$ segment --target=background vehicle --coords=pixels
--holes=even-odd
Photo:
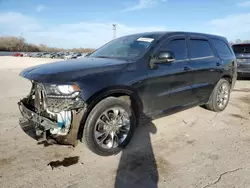
[[[235,83],[237,75],[236,58],[226,38],[212,35],[181,32],[153,32],[126,36],[111,41],[85,58],[42,65],[26,69],[19,74],[32,81],[33,85],[29,96],[23,99],[19,103],[20,110],[24,117],[34,123],[37,134],[42,137],[49,137],[61,142],[75,145],[78,138],[83,138],[89,149],[100,155],[110,155],[115,154],[128,144],[132,137],[136,127],[144,117],[151,118],[174,109],[183,109],[198,105],[202,105],[211,110],[218,112],[223,111],[226,107],[230,97],[230,93]]]
[[[36,53],[28,53],[28,57],[35,57]]]
[[[14,53],[13,56],[18,57],[23,57],[23,54],[21,53]]]
[[[43,53],[37,53],[36,56],[38,58],[42,57]]]
[[[86,53],[81,53],[81,56],[76,57],[76,59],[78,59],[82,58],[86,56]]]
[[[244,44],[236,44],[232,46],[233,50],[236,55],[238,66],[238,76],[241,77],[250,77],[250,43],[246,44],[246,43]]]
[[[50,58],[50,53],[46,52],[44,53],[43,53],[41,57],[44,58]]]
[[[77,58],[82,56],[82,54],[80,53],[74,53],[71,58],[72,59],[77,59]]]
[[[68,52],[70,53],[66,53],[64,56],[64,59],[71,59],[74,55],[74,53],[72,52]]]

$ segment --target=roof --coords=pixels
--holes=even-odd
[[[183,34],[194,35],[207,36],[215,38],[221,38],[226,39],[226,37],[217,35],[202,33],[194,32],[178,31],[155,31],[153,32],[136,33],[131,35],[160,35],[175,34]]]

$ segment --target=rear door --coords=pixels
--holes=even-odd
[[[189,35],[188,38],[188,47],[189,65],[191,68],[192,73],[193,77],[192,84],[193,93],[196,98],[196,102],[201,102],[208,101],[210,95],[221,73],[221,67],[222,62],[221,61],[217,56],[215,51],[208,38],[203,36],[195,35]]]

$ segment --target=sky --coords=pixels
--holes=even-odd
[[[0,36],[21,36],[25,38],[27,42],[37,44],[45,44],[52,47],[75,48],[81,47],[86,48],[98,48],[113,38],[112,24],[117,24],[116,36],[118,37],[130,34],[151,31],[184,31],[208,33],[221,35],[226,37],[230,41],[234,41],[237,39],[246,40],[250,40],[250,0],[0,0]]]

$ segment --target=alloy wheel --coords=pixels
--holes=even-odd
[[[217,93],[217,103],[218,107],[222,109],[223,108],[226,106],[229,99],[229,88],[227,84],[225,83],[223,83],[219,88],[218,92]]]
[[[103,112],[99,117],[95,125],[94,134],[95,140],[98,145],[105,149],[117,148],[117,147],[123,143],[127,136],[130,130],[130,121],[129,114],[122,108],[118,107],[114,107]]]

